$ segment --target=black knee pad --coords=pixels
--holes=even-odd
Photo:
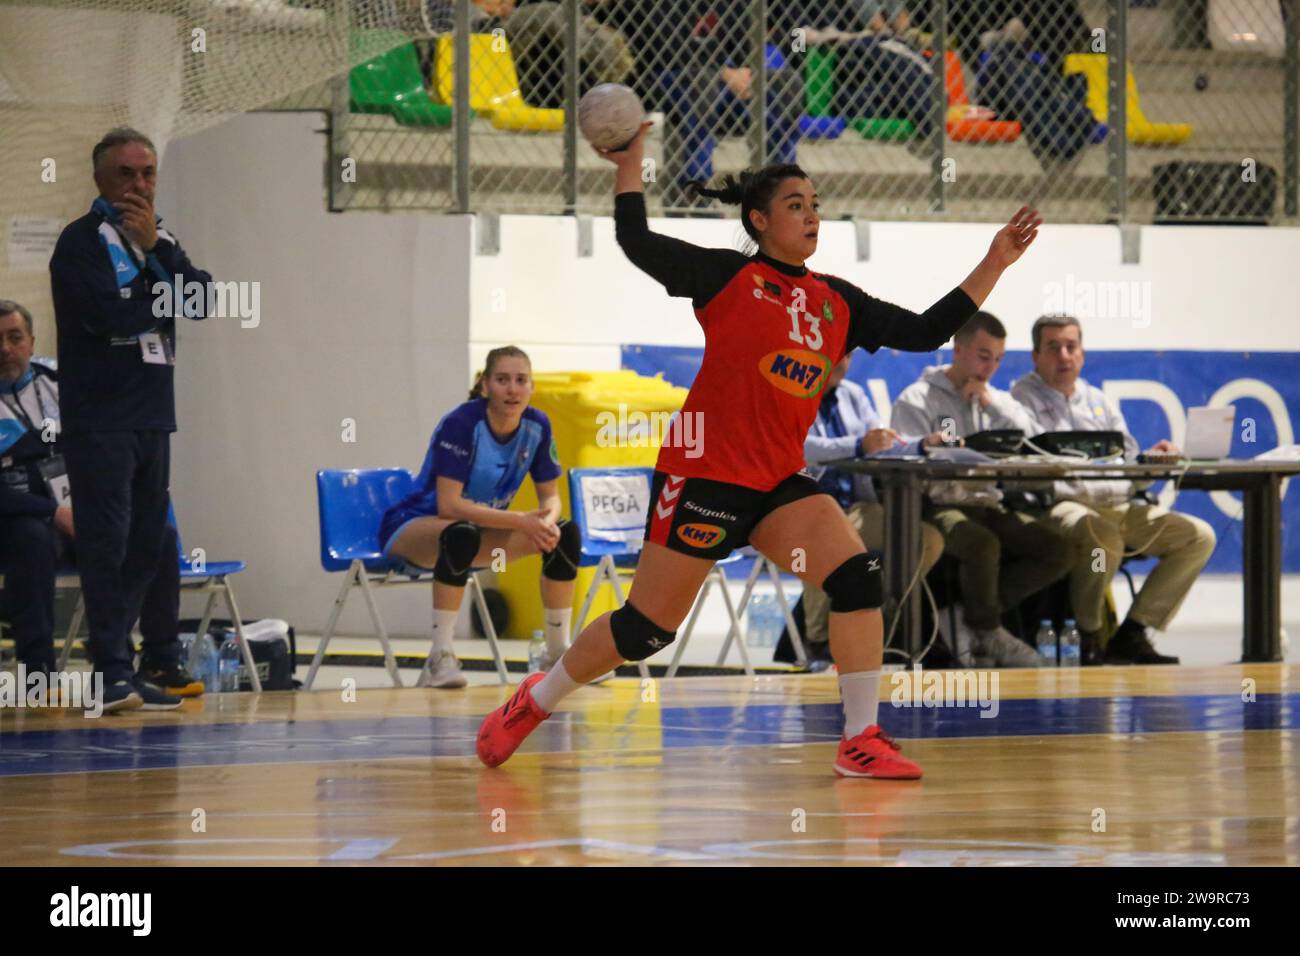
[[[542,563],[542,572],[545,577],[558,581],[571,581],[576,578],[578,565],[581,555],[581,535],[579,529],[573,522],[566,519],[559,522],[560,540],[556,547],[551,551],[543,554]]]
[[[629,603],[625,604],[611,614],[610,625],[616,647],[623,659],[630,661],[641,661],[672,643],[676,636],[675,632],[661,628],[645,616]]]
[[[842,613],[866,609],[880,608],[883,602],[881,559],[878,552],[871,551],[853,555],[828,575],[822,585],[822,589],[829,597],[831,611]]]
[[[468,521],[456,521],[442,531],[439,538],[439,555],[434,567],[433,576],[436,581],[453,586],[463,587],[466,583],[473,560],[480,548],[481,536],[479,529]]]

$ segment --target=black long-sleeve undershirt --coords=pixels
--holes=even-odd
[[[631,262],[664,286],[670,296],[690,297],[695,308],[704,308],[751,259],[738,251],[703,247],[649,230],[643,193],[629,192],[615,196],[615,224],[617,241]],[[958,286],[920,314],[871,296],[847,280],[831,275],[819,276],[849,304],[851,325],[846,352],[858,346],[872,352],[884,347],[917,352],[932,352],[943,346],[977,310],[975,302]],[[757,256],[792,277],[807,275],[808,271],[761,255]]]

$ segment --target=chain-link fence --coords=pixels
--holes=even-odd
[[[1299,0],[638,0],[392,0],[404,27],[418,35],[336,81],[332,99],[334,207],[537,213],[608,212],[611,168],[577,137],[575,105],[582,92],[599,82],[622,82],[636,89],[655,122],[647,147],[651,211],[703,215],[711,205],[695,199],[685,184],[768,162],[797,162],[815,179],[826,216],[880,219],[1002,220],[1012,202],[1034,202],[1053,222],[1296,221],[1298,91]]]

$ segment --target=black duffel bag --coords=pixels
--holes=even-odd
[[[296,661],[296,640],[294,630],[291,625],[288,630],[288,644],[280,640],[249,640],[253,658],[263,690],[296,690],[301,684],[293,678]],[[212,637],[219,654],[221,645],[228,635],[233,633],[233,623],[227,619],[211,619],[208,626],[208,634]],[[179,631],[197,633],[200,619],[184,619],[179,622]],[[239,691],[252,691],[252,685],[245,665],[241,664]],[[244,627],[253,624],[255,620],[242,620]]]
[[[1276,169],[1260,162],[1251,170],[1237,162],[1176,161],[1153,166],[1152,176],[1155,205],[1155,224],[1266,225],[1273,216],[1277,189]]]

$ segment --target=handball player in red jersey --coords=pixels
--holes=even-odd
[[[705,424],[703,448],[684,448],[669,431],[657,460],[645,541],[626,605],[591,622],[548,674],[529,675],[506,703],[483,720],[477,739],[477,754],[488,767],[502,764],[567,694],[627,661],[640,661],[672,643],[713,563],[746,544],[830,596],[830,647],[837,669],[846,722],[833,770],[843,776],[917,780],[922,772],[879,727],[877,717],[883,650],[881,554],[866,551],[837,503],[806,474],[803,448],[829,370],[852,348],[936,351],[980,308],[1002,274],[1032,243],[1042,222],[1035,210],[1022,207],[994,237],[987,254],[959,285],[920,315],[872,297],[843,278],[809,271],[803,263],[816,251],[820,221],[817,195],[808,176],[797,165],[774,165],[725,179],[722,189],[698,188],[699,193],[741,206],[742,225],[758,250],[753,254],[698,246],[649,231],[641,175],[646,125],[623,151],[598,153],[616,165],[615,216],[617,241],[632,263],[662,284],[670,296],[689,298],[706,337],[703,362],[681,412]]]

